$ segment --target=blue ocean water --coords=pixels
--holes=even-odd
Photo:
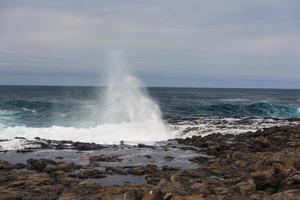
[[[217,89],[195,88],[148,88],[148,92],[151,98],[155,100],[159,105],[162,111],[164,118],[175,117],[198,117],[202,116],[215,117],[257,117],[262,118],[266,117],[279,118],[300,118],[300,90],[266,89]],[[58,126],[75,127],[88,127],[98,125],[101,112],[103,99],[105,88],[101,87],[80,87],[74,86],[70,87],[60,86],[0,86],[0,126],[7,127],[21,126],[32,127],[49,127],[54,125]]]

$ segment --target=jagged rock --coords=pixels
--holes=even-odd
[[[77,150],[81,151],[96,150],[102,149],[105,148],[101,145],[93,143],[92,143],[76,142],[72,144],[72,147]]]
[[[143,200],[163,200],[163,195],[161,191],[157,190],[152,190],[141,199]]]
[[[299,189],[297,190],[288,190],[281,192],[276,193],[271,195],[271,196],[265,198],[265,200],[300,200],[300,191]]]
[[[288,177],[281,181],[279,186],[280,188],[280,190],[293,189],[299,189],[300,191],[300,171],[296,171],[296,172],[290,174]]]

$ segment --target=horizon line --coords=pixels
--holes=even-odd
[[[203,87],[199,86],[143,86],[146,88],[180,88],[185,89],[183,88],[190,89],[261,89],[265,90],[269,89],[278,90],[300,90],[300,88],[284,88],[266,87],[211,87],[207,86]],[[20,84],[7,84],[9,85],[4,84],[0,84],[0,87],[12,87],[10,86],[19,87],[43,87],[107,87],[109,86],[101,85],[49,85],[51,84],[47,85],[27,84],[24,85]]]

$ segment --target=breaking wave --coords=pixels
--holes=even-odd
[[[300,108],[295,106],[288,106],[270,103],[271,102],[256,102],[258,103],[246,104],[218,104],[214,105],[198,106],[191,108],[179,107],[177,108],[178,112],[184,115],[197,116],[206,116],[229,117],[260,117],[283,118],[300,118]]]

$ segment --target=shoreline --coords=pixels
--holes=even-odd
[[[196,136],[189,138],[172,140],[162,146],[150,146],[141,144],[128,151],[137,155],[142,152],[148,152],[142,156],[144,161],[138,160],[139,164],[121,165],[128,158],[113,154],[123,147],[122,151],[129,147],[125,145],[114,145],[106,146],[88,143],[73,143],[71,150],[68,141],[62,141],[56,145],[54,152],[59,150],[63,152],[74,151],[74,155],[81,155],[80,151],[85,152],[88,159],[84,164],[64,161],[64,156],[58,156],[54,159],[30,158],[22,163],[12,163],[5,161],[0,161],[0,199],[127,199],[131,200],[146,199],[166,200],[221,199],[300,199],[300,125],[269,128],[252,133],[252,132],[236,135],[212,134],[204,137]],[[27,151],[13,151],[23,157],[37,152],[42,149],[32,149]],[[147,159],[164,160],[164,164],[148,163]],[[187,158],[176,166],[171,164],[176,163],[180,155]],[[184,162],[195,166],[192,168],[180,168]],[[118,186],[114,185],[114,180],[120,181]],[[91,151],[97,151],[98,155],[93,155]],[[157,158],[159,152],[166,152]],[[112,182],[107,184],[100,179]],[[110,152],[102,153],[112,148]],[[46,145],[44,149],[50,149]]]
[[[153,145],[160,142],[154,141],[157,137],[152,137],[153,141],[148,141],[142,140],[138,141],[130,140],[126,140],[120,141],[120,137],[113,137],[108,141],[109,134],[101,134],[110,131],[120,131],[122,127],[116,128],[113,124],[109,124],[104,127],[101,125],[89,127],[56,126],[44,127],[28,127],[24,126],[6,127],[2,127],[0,134],[0,151],[44,148],[44,146],[53,145],[52,149],[56,149],[55,144],[59,145],[63,145],[67,148],[75,143],[93,143],[101,144],[104,146],[124,144],[135,145],[142,143],[149,145]],[[175,138],[184,138],[196,136],[205,136],[216,133],[227,134],[243,134],[251,131],[254,132],[261,129],[277,126],[292,126],[300,124],[300,119],[296,118],[283,119],[277,118],[236,117],[229,117],[225,118],[219,117],[187,117],[183,118],[179,117],[170,117],[163,122],[165,123],[170,135],[166,138],[174,139]],[[138,134],[137,130],[134,135],[129,129],[122,134],[132,139]],[[125,128],[131,126],[131,124],[123,124]],[[145,139],[149,137],[144,134]],[[141,128],[139,125],[135,128]],[[14,137],[9,137],[10,135],[14,135]],[[85,138],[81,136],[85,134]],[[167,142],[164,139],[162,142]]]

